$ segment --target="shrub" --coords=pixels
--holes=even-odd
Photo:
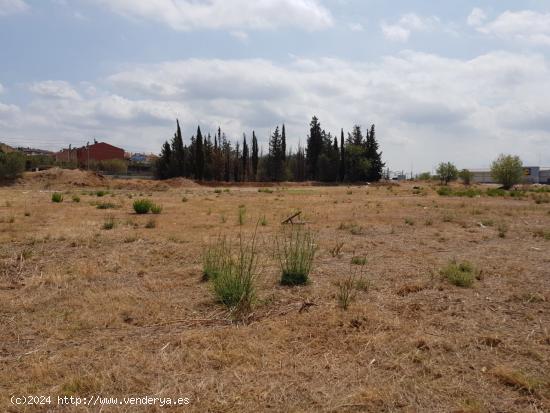
[[[476,275],[476,270],[471,264],[467,262],[457,263],[456,264],[455,260],[442,269],[440,271],[441,276],[446,279],[453,284],[460,287],[470,287],[473,285]]]
[[[473,180],[474,175],[472,172],[467,169],[462,169],[458,174],[458,176],[462,181],[465,185],[470,185],[472,180]]]
[[[260,220],[260,225],[263,226],[267,226],[268,222],[265,215],[264,214]]]
[[[213,280],[213,291],[218,300],[229,308],[234,314],[243,315],[250,311],[255,299],[256,291],[255,283],[256,279],[256,272],[258,256],[256,248],[256,232],[248,243],[244,240],[242,234],[239,237],[239,248],[237,256],[234,258],[230,256],[222,267],[220,271]]]
[[[160,214],[162,211],[163,207],[160,205],[152,203],[150,209],[153,214]]]
[[[440,181],[446,185],[450,182],[456,180],[458,176],[458,171],[455,165],[450,162],[445,163],[440,163],[436,171],[438,176],[440,177]]]
[[[216,241],[210,244],[206,249],[202,256],[203,268],[202,280],[204,281],[213,280],[222,272],[223,268],[229,264],[231,256],[231,249],[226,237],[219,237]]]
[[[258,191],[260,193],[269,193],[269,194],[273,193],[273,190],[268,188],[259,188]]]
[[[308,281],[316,250],[315,240],[314,236],[311,232],[300,229],[292,229],[289,233],[284,236],[282,240],[277,239],[277,247],[278,257],[282,272],[281,285],[291,285],[289,286],[306,284]]]
[[[429,172],[424,172],[420,174],[419,174],[417,178],[419,180],[426,181],[430,181],[431,179],[431,173]]]
[[[72,201],[75,203],[79,203],[80,201],[80,197],[77,195],[73,195],[72,197]]]
[[[97,209],[112,209],[116,208],[116,205],[112,203],[106,202],[104,202],[97,205]]]
[[[51,197],[52,202],[57,203],[61,203],[63,200],[63,195],[62,193],[54,192]]]
[[[450,196],[454,193],[453,192],[452,188],[445,186],[437,189],[437,191],[438,195],[443,196]]]
[[[188,198],[185,196],[182,197],[182,202],[188,202]]]
[[[19,152],[15,152],[5,153],[0,150],[0,180],[12,180],[17,178],[24,172],[25,168],[25,162],[26,160],[25,155]]]
[[[500,223],[498,226],[498,234],[500,238],[505,238],[508,231],[508,226],[505,224],[507,223]]]
[[[215,188],[214,193],[219,194],[223,193],[222,192],[222,190],[220,189],[216,189]]]
[[[133,207],[134,211],[138,214],[146,214],[150,211],[153,204],[149,199],[138,199],[133,202]]]
[[[506,155],[501,154],[491,165],[491,174],[494,180],[502,185],[504,189],[509,189],[513,186],[521,182],[523,178],[523,164],[518,156]]]
[[[108,191],[100,190],[99,190],[95,192],[96,196],[98,197],[102,197],[108,194]]]

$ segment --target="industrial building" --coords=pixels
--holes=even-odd
[[[56,161],[67,162],[74,162],[80,165],[86,165],[90,162],[104,161],[113,159],[124,160],[125,153],[123,149],[114,146],[103,142],[95,142],[91,145],[87,145],[79,148],[72,148],[70,145],[69,148],[63,149],[55,154]]]
[[[537,166],[525,166],[524,169],[524,183],[533,184],[550,184],[550,168],[546,168]],[[478,183],[492,184],[496,183],[492,177],[490,169],[469,169],[473,174],[473,182]]]

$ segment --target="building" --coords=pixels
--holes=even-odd
[[[56,160],[64,162],[75,162],[81,165],[86,166],[90,162],[94,162],[110,160],[124,160],[125,153],[123,149],[114,146],[103,142],[94,142],[93,144],[74,149],[70,145],[68,149],[63,149],[55,154]]]
[[[525,166],[524,169],[524,183],[533,184],[550,184],[550,168],[545,168],[537,166]],[[469,169],[473,174],[473,183],[479,183],[492,184],[496,183],[492,177],[490,169]]]

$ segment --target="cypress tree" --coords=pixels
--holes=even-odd
[[[252,167],[253,179],[256,180],[258,171],[259,155],[258,151],[259,151],[257,139],[254,131],[253,130],[252,141]]]
[[[382,174],[385,163],[382,162],[382,152],[378,152],[379,145],[376,139],[375,127],[374,123],[371,127],[370,131],[367,135],[367,139],[365,145],[366,152],[366,156],[370,163],[369,173],[367,179],[370,181],[378,181],[382,178]]]
[[[198,126],[196,139],[195,142],[195,153],[196,171],[195,175],[196,179],[201,180],[203,179],[204,175],[205,160],[204,159],[204,149],[202,133],[201,134],[200,126]]]
[[[310,122],[310,133],[308,137],[306,150],[308,170],[309,177],[314,180],[317,179],[317,162],[322,150],[323,142],[321,127],[317,117],[315,115]]]
[[[285,161],[286,161],[286,155],[287,151],[286,144],[286,133],[285,126],[283,123],[282,130],[281,142],[282,160]]]
[[[162,179],[166,179],[170,178],[170,164],[172,157],[172,152],[170,144],[166,141],[162,146],[161,153],[156,163],[156,174],[157,178]]]
[[[340,167],[339,169],[340,181],[343,182],[345,178],[346,170],[345,147],[343,127],[341,130],[340,147]]]
[[[245,181],[248,179],[249,171],[249,150],[246,139],[246,134],[243,134],[243,139],[242,160],[242,175],[243,179],[241,180]]]
[[[177,130],[172,141],[171,149],[173,160],[173,164],[171,168],[173,171],[174,176],[185,176],[185,151],[180,127],[178,119],[177,121]]]

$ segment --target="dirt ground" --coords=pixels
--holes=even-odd
[[[99,179],[91,184],[35,179],[0,189],[0,412],[60,411],[119,412],[179,411],[198,412],[550,412],[550,239],[550,204],[521,199],[482,196],[471,198],[439,196],[428,183],[362,187],[283,186],[259,193],[257,187],[226,188],[222,190],[185,183],[155,184],[115,183]],[[265,224],[258,227],[262,266],[258,279],[258,299],[247,322],[234,322],[226,309],[214,299],[210,284],[201,282],[201,254],[210,239],[222,234],[232,237],[253,232],[259,219],[265,216]],[[279,286],[280,271],[272,252],[283,218],[300,209],[307,228],[316,233],[318,249],[309,286],[291,288]],[[57,396],[96,397],[189,397],[190,404],[178,407],[142,406],[57,406]],[[472,288],[460,288],[441,278],[439,270],[453,259],[470,262],[480,271]],[[363,288],[358,289],[348,310],[338,306],[338,284],[359,267],[351,263],[353,257],[366,257]],[[132,212],[132,201],[147,196],[164,207],[160,215],[137,216]],[[13,405],[9,399],[13,396],[52,396],[52,405]],[[53,190],[65,192],[62,204],[50,201]],[[245,208],[245,225],[238,224],[238,208]],[[112,230],[102,228],[108,218],[116,224]],[[99,198],[94,190],[107,188],[109,193]],[[111,203],[115,208],[97,209],[99,203]]]

